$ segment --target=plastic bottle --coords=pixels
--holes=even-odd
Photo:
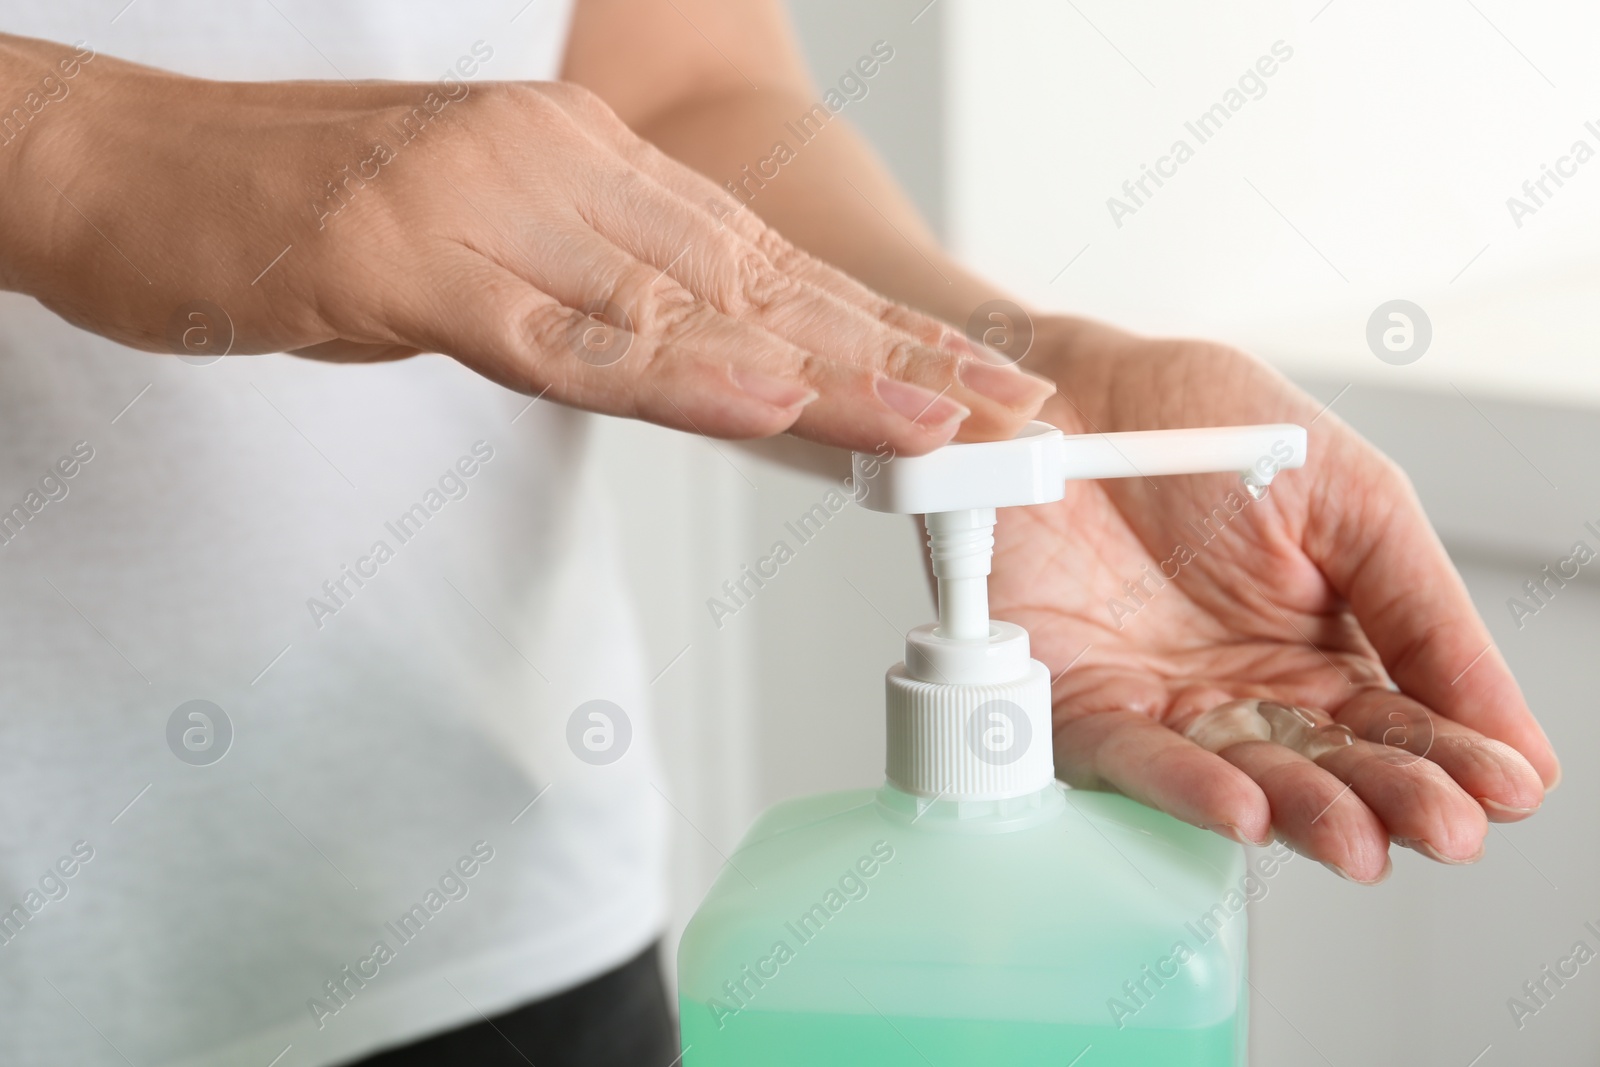
[[[996,508],[1060,500],[1067,480],[1236,470],[1257,496],[1279,470],[1304,464],[1306,431],[1286,425],[1067,437],[1037,422],[1012,441],[948,446],[926,456],[889,461],[857,454],[855,475],[872,510],[925,515],[939,596],[939,621],[911,631],[905,659],[887,675],[887,780],[882,787],[791,800],[764,813],[732,856],[685,932],[678,955],[684,1067],[1092,1067],[1244,1064],[1246,1055],[1246,867],[1240,846],[1116,795],[1068,789],[1054,779],[1049,671],[1030,656],[1026,631],[988,618],[987,587]]]

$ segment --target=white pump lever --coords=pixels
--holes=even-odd
[[[932,566],[938,585],[939,622],[930,634],[948,643],[926,663],[956,653],[961,643],[985,644],[994,629],[988,614],[987,578],[990,573],[996,508],[1048,503],[1064,499],[1066,481],[1238,471],[1247,491],[1259,498],[1278,471],[1304,466],[1308,434],[1300,425],[1284,424],[1071,435],[1043,422],[1032,422],[1012,440],[944,446],[924,456],[887,460],[875,455],[855,454],[854,471],[859,500],[866,508],[882,512],[925,515]],[[910,649],[907,658],[914,671],[920,669],[919,649]],[[1000,670],[993,647],[983,671]]]
[[[921,457],[893,458],[857,453],[853,462],[856,499],[867,508],[882,512],[925,515],[933,573],[938,583],[939,621],[908,632],[905,662],[890,669],[887,679],[887,767],[889,780],[904,791],[923,797],[983,801],[1028,795],[1051,783],[1051,671],[1031,657],[1028,635],[1019,625],[989,619],[987,592],[997,508],[1061,501],[1070,480],[1237,471],[1251,495],[1259,498],[1278,471],[1305,465],[1307,430],[1286,424],[1067,436],[1047,423],[1033,422],[1010,441],[948,445]],[[980,742],[992,735],[1021,740],[996,752]]]
[[[923,456],[884,460],[879,455],[857,454],[854,462],[858,499],[868,509],[889,513],[922,514],[1047,503],[1063,499],[1066,481],[1234,471],[1256,495],[1278,471],[1305,465],[1308,435],[1302,426],[1283,424],[1069,435],[1048,424],[1034,421],[1010,441],[949,445]]]

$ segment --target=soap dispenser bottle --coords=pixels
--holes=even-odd
[[[1037,422],[1012,441],[951,445],[914,459],[856,455],[854,476],[869,510],[924,515],[938,592],[938,621],[910,631],[904,661],[887,671],[887,781],[880,787],[785,801],[761,816],[727,863],[683,935],[677,963],[685,1067],[1217,1067],[1246,1063],[1246,920],[1239,895],[1246,873],[1242,847],[1114,794],[1068,789],[1053,777],[1050,671],[1030,655],[1028,634],[1019,626],[988,618],[987,587],[997,508],[1059,501],[1067,480],[1235,470],[1258,497],[1279,469],[1303,466],[1307,436],[1300,426],[1282,425],[1070,436]]]

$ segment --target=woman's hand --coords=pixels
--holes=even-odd
[[[1401,471],[1337,419],[1264,365],[1234,350],[1200,342],[1150,341],[1082,320],[1042,322],[1030,362],[1059,380],[1061,391],[1042,415],[1071,433],[1281,422],[1310,426],[1309,463],[1277,476],[1266,499],[1253,501],[1233,474],[1073,483],[1061,504],[1008,511],[999,524],[991,596],[995,613],[1030,629],[1035,653],[1053,673],[1057,774],[1074,785],[1116,789],[1185,820],[1241,839],[1264,843],[1271,831],[1355,881],[1374,882],[1387,875],[1390,839],[1444,862],[1469,863],[1482,855],[1488,820],[1511,821],[1530,815],[1559,776],[1558,763]],[[1251,740],[1208,752],[1182,735],[1197,715],[1230,700],[1249,696],[1326,710],[1357,739],[1314,761],[1281,744]]]
[[[786,431],[826,444],[918,454],[951,439],[1008,436],[1035,413],[1051,385],[981,358],[958,332],[883,299],[791,246],[722,190],[639,140],[588,91],[558,83],[220,83],[187,78],[98,56],[80,66],[65,97],[47,106],[0,155],[0,284],[32,295],[72,323],[133,347],[195,356],[286,351],[329,360],[383,360],[431,350],[447,354],[508,387],[583,408],[720,437],[758,437]],[[0,89],[20,95],[74,50],[46,42],[0,36]]]

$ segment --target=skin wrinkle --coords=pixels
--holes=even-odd
[[[518,268],[504,261],[497,249],[493,250],[486,247],[480,247],[468,237],[450,236],[448,242],[492,264],[508,274],[518,278],[524,276]],[[557,232],[553,234],[544,235],[547,242],[553,240],[570,240],[576,245],[580,236],[577,232]],[[522,266],[536,275],[539,273],[532,263],[530,254],[522,252],[520,257],[523,261]]]
[[[1282,793],[1293,797],[1285,804],[1275,804],[1275,814],[1290,825],[1303,823],[1310,827],[1310,834],[1333,832],[1336,837],[1348,831],[1334,830],[1334,819],[1350,819],[1349,812],[1335,812],[1334,803],[1344,790],[1344,784],[1323,771],[1314,790],[1289,788],[1289,783],[1302,778],[1316,767],[1296,762],[1280,762],[1251,776],[1267,794]],[[1257,741],[1250,744],[1267,745],[1271,742]]]
[[[730,253],[729,257],[737,263],[737,281],[731,290],[739,302],[739,306],[734,306],[732,300],[726,311],[738,318],[746,314],[767,312],[793,291],[793,287],[799,284],[761,252],[753,250],[740,253]]]
[[[1418,663],[1424,655],[1434,652],[1438,647],[1436,640],[1457,630],[1460,624],[1454,619],[1436,619],[1426,625],[1420,634],[1415,635],[1414,639],[1406,642],[1401,651],[1389,657],[1392,662],[1390,673],[1397,678],[1418,673]],[[1396,611],[1402,597],[1396,597],[1387,605]]]
[[[1443,790],[1438,786],[1454,784],[1452,779],[1433,764],[1424,761],[1410,766],[1412,777],[1404,776],[1386,786],[1389,793],[1383,804],[1386,810],[1400,813],[1388,828],[1392,836],[1425,842],[1447,857],[1465,860],[1481,853],[1481,844],[1488,824],[1480,805],[1458,788]],[[1425,787],[1422,778],[1432,779],[1432,790]],[[1350,776],[1353,780],[1361,771],[1353,771]]]
[[[1028,587],[1037,587],[1038,581],[1046,572],[1062,566],[1061,561],[1055,558],[996,549],[994,566],[1023,571],[1031,581],[1023,583]],[[1048,522],[1027,509],[1007,509],[1000,514],[1001,522],[1022,523],[1048,526]],[[1024,600],[1017,603],[1012,610],[1019,616],[1033,610],[1045,615],[1056,606],[1052,601],[1040,601]],[[1110,562],[1098,554],[1093,562],[1103,567],[1110,567]],[[1022,624],[1020,619],[1009,619],[1016,622]]]
[[[1228,552],[1229,545],[1217,546],[1212,543],[1201,546],[1193,559],[1181,569],[1175,583],[1186,577],[1190,580],[1180,585],[1189,601],[1217,618],[1229,620],[1228,628],[1236,633],[1239,626],[1258,627],[1257,637],[1277,637],[1284,622],[1273,613],[1267,615],[1243,610],[1242,599],[1255,597],[1255,591],[1237,579],[1233,572],[1240,562]],[[1252,566],[1258,585],[1277,586],[1273,579],[1280,571],[1270,559],[1265,566]],[[1234,529],[1231,523],[1222,536],[1226,536]],[[1269,548],[1261,554],[1278,555]]]
[[[1528,788],[1511,775],[1500,761],[1514,755],[1514,750],[1502,742],[1490,740],[1482,747],[1490,751],[1480,753],[1467,737],[1452,737],[1442,738],[1438,746],[1445,750],[1442,754],[1458,762],[1470,765],[1475,788],[1471,791],[1479,795],[1492,792],[1508,795],[1524,795],[1534,803],[1511,805],[1520,808],[1537,808],[1541,800],[1536,790]],[[1501,758],[1492,758],[1491,753]]]
[[[1371,516],[1370,501],[1363,498],[1358,508],[1337,507],[1328,499],[1336,492],[1348,495],[1347,488],[1333,479],[1327,479],[1313,487],[1308,496],[1306,538],[1309,555],[1319,559],[1350,559],[1352,545],[1363,545],[1363,551],[1348,565],[1342,568],[1342,581],[1335,583],[1346,589],[1359,588],[1366,568],[1370,566],[1384,539],[1383,535],[1374,536],[1371,532],[1379,523],[1385,535],[1400,515],[1394,507],[1387,507],[1383,516]]]
[[[575,380],[578,376],[571,362],[553,356],[571,341],[574,329],[578,328],[577,313],[563,306],[540,303],[528,312],[523,321],[533,343],[531,347],[536,352],[545,354],[551,366],[539,368],[554,383],[553,387],[577,389],[576,381],[562,379],[563,370]],[[514,361],[505,364],[508,372],[517,365]],[[510,353],[500,353],[502,360]],[[530,376],[527,384],[533,384]]]
[[[1441,617],[1428,622],[1422,633],[1413,633],[1403,648],[1389,656],[1391,675],[1404,675],[1414,669],[1416,658],[1431,645],[1436,634],[1455,627],[1459,623],[1448,617]],[[1351,589],[1356,589],[1365,582],[1366,570],[1372,565],[1380,546],[1392,533],[1395,523],[1404,521],[1397,509],[1389,509],[1384,518],[1381,534],[1370,538],[1365,551],[1349,572],[1347,583]],[[1391,616],[1404,611],[1406,596],[1406,590],[1398,590],[1379,605],[1373,605],[1374,622],[1387,628]]]
[[[1152,769],[1159,771],[1162,766],[1169,763],[1174,766],[1157,777],[1167,793],[1187,793],[1198,798],[1185,805],[1202,823],[1232,823],[1243,830],[1258,824],[1265,828],[1270,817],[1270,803],[1264,789],[1240,769],[1214,756],[1209,759],[1193,759],[1191,751],[1175,746],[1166,751],[1165,758],[1152,761]],[[1219,778],[1217,765],[1228,772]],[[1259,837],[1261,831],[1253,831],[1252,836]]]
[[[1156,753],[1148,757],[1139,756],[1138,750],[1143,747],[1136,734],[1116,732],[1112,720],[1117,713],[1101,713],[1091,716],[1082,716],[1074,720],[1082,731],[1099,732],[1105,736],[1098,750],[1102,755],[1098,765],[1116,777],[1119,769],[1125,774],[1130,763],[1147,763],[1156,771],[1168,764],[1176,764],[1170,775],[1156,774],[1153,779],[1172,785],[1177,784],[1177,780],[1191,777],[1185,770],[1193,765],[1193,756],[1203,751],[1174,743],[1164,743]],[[1110,781],[1096,770],[1083,765],[1098,780]],[[1198,785],[1208,787],[1212,784],[1202,776]],[[1120,714],[1139,715],[1137,711],[1127,711]],[[1177,735],[1173,734],[1171,740],[1176,741]],[[1151,728],[1159,728],[1152,721]]]

